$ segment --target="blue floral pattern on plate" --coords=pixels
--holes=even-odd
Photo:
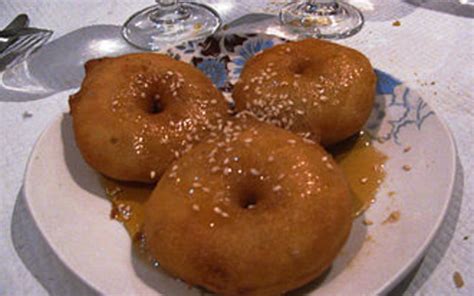
[[[249,39],[245,42],[236,50],[237,54],[237,58],[234,59],[233,62],[236,66],[233,72],[234,75],[239,75],[248,59],[252,57],[263,50],[271,47],[275,44],[272,39],[256,37]]]
[[[187,42],[169,49],[168,54],[175,58],[191,63],[207,75],[220,90],[224,92],[230,103],[233,103],[230,95],[233,87],[239,76],[247,60],[265,49],[288,41],[278,37],[264,34],[233,34],[221,36],[213,36],[200,43],[194,42]],[[414,126],[418,131],[422,129],[424,122],[434,114],[427,104],[418,95],[399,80],[380,70],[374,69],[378,79],[376,89],[377,95],[372,113],[366,125],[366,129],[372,137],[380,142],[392,141],[398,145],[402,145],[401,132]]]
[[[227,71],[225,62],[217,59],[211,58],[205,58],[200,61],[196,66],[210,78],[217,88],[221,88],[224,87],[227,80]]]

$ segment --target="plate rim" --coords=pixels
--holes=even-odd
[[[23,185],[22,190],[24,195],[26,208],[34,222],[39,233],[45,241],[50,249],[61,262],[66,269],[70,271],[73,275],[78,277],[82,283],[97,292],[101,293],[100,289],[70,267],[68,261],[58,249],[54,241],[44,230],[40,225],[39,214],[34,209],[30,201],[32,194],[30,193],[31,187],[31,178],[27,177],[33,172],[31,168],[38,153],[38,147],[39,145],[50,131],[55,125],[60,125],[63,117],[68,114],[62,111],[60,114],[56,114],[54,118],[50,121],[38,137],[35,142],[28,158],[26,167],[23,176]],[[50,95],[53,96],[58,93]]]
[[[434,112],[435,116],[441,125],[443,130],[447,136],[450,156],[449,163],[452,169],[449,178],[449,185],[446,192],[449,194],[449,198],[446,199],[442,207],[441,214],[437,218],[434,226],[425,240],[416,252],[412,260],[391,277],[391,279],[384,284],[375,294],[384,294],[389,292],[407,276],[423,258],[437,235],[441,229],[442,224],[446,218],[448,213],[449,207],[453,199],[454,187],[456,179],[457,169],[457,149],[452,132],[443,117],[438,116],[438,112]],[[426,104],[432,109],[428,103]]]

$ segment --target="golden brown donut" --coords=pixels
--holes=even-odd
[[[166,271],[192,285],[198,285],[222,295],[276,295],[303,285],[321,274],[332,262],[345,242],[351,229],[351,200],[348,186],[342,173],[329,154],[317,144],[311,143],[285,130],[255,120],[251,121],[229,121],[225,126],[223,135],[201,142],[188,153],[171,165],[157,185],[145,206],[144,231],[149,251]]]
[[[151,53],[142,53],[88,61],[85,66],[86,75],[79,92],[69,99],[76,142],[79,149],[88,164],[98,171],[112,178],[129,181],[156,182],[170,163],[187,151],[207,134],[207,126],[227,116],[227,103],[208,78],[197,69],[183,62],[177,61],[167,56]]]
[[[361,129],[369,117],[374,102],[376,77],[369,61],[364,55],[353,49],[330,42],[314,39],[305,40],[278,45],[263,52],[251,58],[245,65],[239,81],[235,86],[233,93],[237,111],[249,110],[263,120],[304,136],[325,145],[329,145],[347,138]]]

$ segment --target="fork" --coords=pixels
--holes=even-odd
[[[17,38],[14,43],[7,47],[4,51],[0,53],[0,71],[10,68],[19,63],[23,61],[27,58],[36,50],[49,40],[53,32],[49,30],[38,29],[34,28],[23,28],[14,32],[16,35],[12,36],[13,34],[7,30],[0,32],[0,37],[6,38],[13,37]]]
[[[8,30],[13,33],[17,30],[28,27],[29,21],[29,17],[25,14],[21,14],[17,16],[1,31],[3,31]],[[0,53],[4,51],[11,44],[16,41],[16,37],[0,37]]]

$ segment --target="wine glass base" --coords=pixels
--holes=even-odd
[[[160,20],[160,15],[159,6],[152,6],[138,12],[130,17],[125,23],[122,28],[122,35],[126,41],[134,46],[144,50],[159,50],[173,43],[201,39],[209,36],[218,30],[221,24],[221,20],[217,13],[212,9],[204,5],[196,3],[178,3],[178,10],[168,15],[164,15]]]
[[[317,11],[306,11],[304,8],[305,3],[298,2],[292,3],[282,8],[280,12],[280,19],[281,23],[296,33],[305,37],[312,37],[328,39],[340,39],[349,37],[360,31],[364,23],[364,18],[362,14],[358,9],[351,5],[346,3],[337,1],[337,9],[332,11],[328,10]]]

